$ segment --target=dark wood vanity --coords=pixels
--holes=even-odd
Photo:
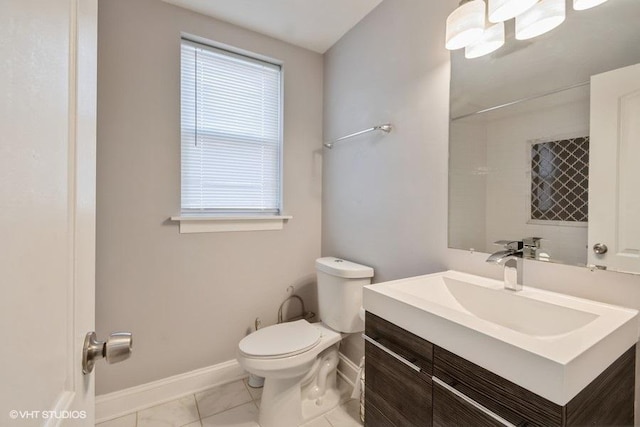
[[[501,426],[577,426],[634,425],[635,345],[629,349],[567,404],[560,406],[417,336],[367,311],[365,327],[365,427],[405,427],[418,426],[422,427]]]

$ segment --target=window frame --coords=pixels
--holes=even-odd
[[[279,68],[280,89],[279,98],[279,132],[278,183],[279,187],[278,208],[276,212],[264,212],[245,210],[240,210],[236,212],[219,212],[204,210],[198,211],[182,210],[182,172],[183,168],[181,147],[180,164],[180,215],[171,217],[171,220],[180,222],[180,233],[189,233],[231,231],[276,230],[283,229],[283,224],[294,217],[284,214],[284,98],[285,69],[283,61],[218,42],[213,41],[189,34],[182,33],[180,37],[179,49],[181,53],[183,43],[194,45],[217,52],[221,51],[230,56],[254,62],[271,64]],[[180,88],[180,146],[182,146],[182,93]],[[182,80],[182,59],[179,63],[179,69],[180,83]],[[180,52],[177,58],[181,58]]]

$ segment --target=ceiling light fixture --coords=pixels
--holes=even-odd
[[[566,13],[565,0],[540,0],[537,4],[522,14],[516,17],[516,39],[521,40],[529,39],[540,35],[552,30],[561,24],[566,19]]]
[[[574,10],[585,10],[599,5],[607,1],[608,0],[573,0],[573,6]]]
[[[463,0],[460,6],[451,13],[447,19],[446,24],[446,41],[445,45],[447,49],[452,50],[463,48],[476,41],[484,34],[485,24],[486,6],[484,0],[470,0],[472,1]]]
[[[488,17],[489,21],[494,23],[506,21],[521,14],[535,5],[539,0],[488,0]]]
[[[482,56],[499,49],[505,42],[505,30],[504,21],[515,17],[515,38],[519,40],[527,40],[549,32],[564,22],[566,18],[566,0],[486,0],[488,4],[483,0],[461,0],[458,7],[448,16],[446,23],[446,48],[450,50],[465,48],[465,57],[470,59]],[[608,0],[572,0],[574,10],[585,10],[604,3]]]
[[[493,52],[505,44],[505,28],[504,21],[488,26],[478,42],[473,43],[465,48],[465,57],[468,59],[477,58]]]

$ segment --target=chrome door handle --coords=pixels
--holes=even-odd
[[[120,332],[112,333],[105,342],[97,340],[95,332],[89,332],[85,337],[83,349],[82,368],[84,374],[90,374],[93,370],[96,360],[103,358],[110,364],[119,362],[128,359],[132,352],[132,334],[128,332]]]
[[[362,335],[366,342],[368,342],[372,344],[378,348],[407,366],[416,371],[421,373],[421,368],[415,364],[409,361],[403,357],[391,350],[379,343],[374,339],[364,334]]]
[[[454,388],[435,376],[432,376],[433,383],[437,384],[449,392],[453,394],[493,419],[502,425],[509,427],[516,427],[516,426],[495,413],[479,403]]]
[[[601,243],[597,243],[593,245],[593,252],[599,255],[605,254],[608,250],[608,248],[605,244]]]

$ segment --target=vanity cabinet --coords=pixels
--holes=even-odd
[[[448,351],[433,344],[367,311],[365,329],[365,427],[380,427],[430,426],[439,427],[464,426],[572,426],[634,425],[635,346],[633,346],[565,406],[558,405]]]

